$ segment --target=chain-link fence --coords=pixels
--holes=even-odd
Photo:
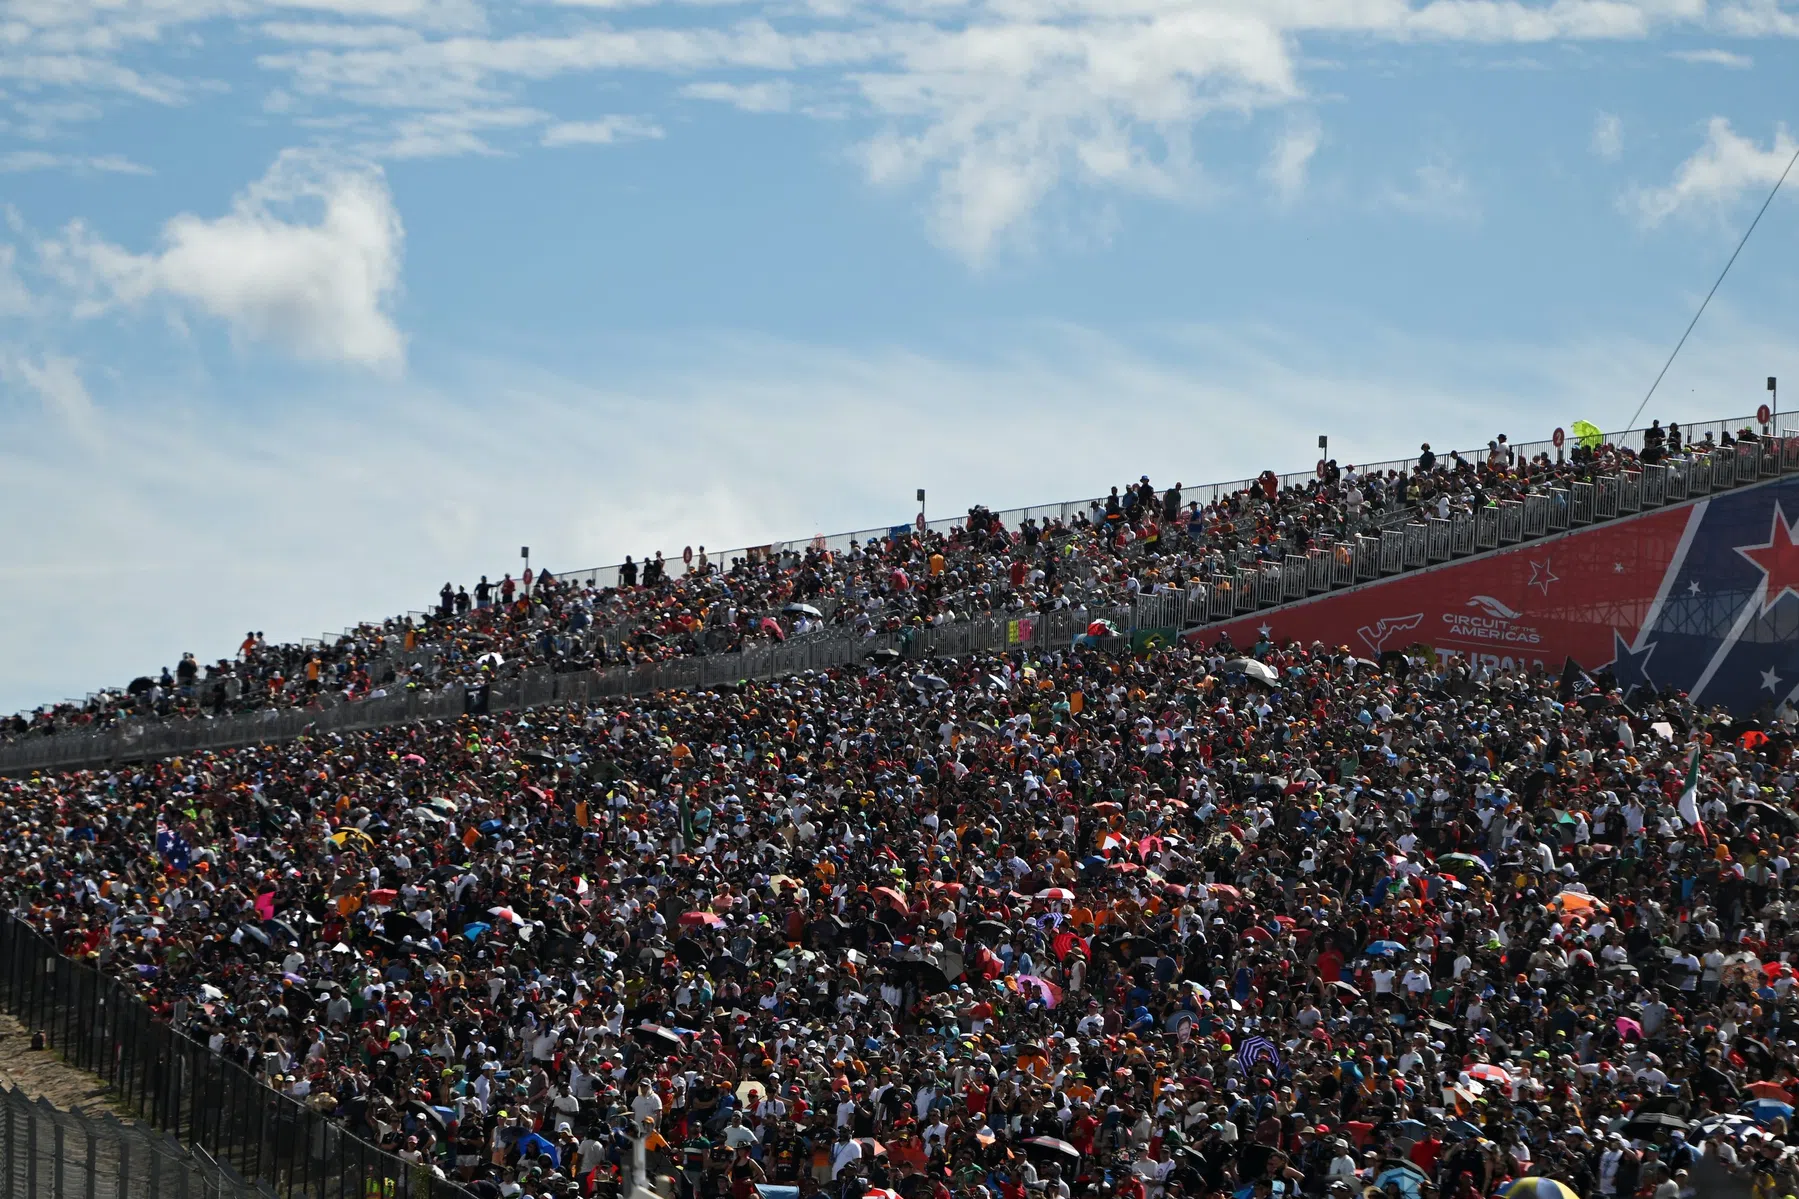
[[[121,1120],[109,1114],[87,1115],[59,1110],[43,1099],[33,1100],[20,1091],[0,1085],[0,1199],[275,1199],[272,1190],[253,1183],[199,1151],[183,1148],[178,1142],[140,1124]]]
[[[183,1181],[201,1174],[176,1172],[156,1190],[145,1189],[172,1158],[144,1153],[120,1164],[115,1176],[126,1180],[129,1189],[106,1192],[124,1199],[200,1199],[212,1195],[256,1194],[277,1199],[468,1199],[468,1191],[362,1141],[341,1123],[263,1084],[257,1077],[153,1017],[149,1008],[123,985],[92,966],[63,957],[48,939],[10,912],[0,919],[0,1003],[29,1027],[45,1032],[51,1050],[110,1085],[126,1108],[140,1116],[145,1133],[156,1132],[194,1150],[196,1160],[213,1162],[220,1178],[235,1174],[259,1183],[258,1191],[180,1190]],[[97,1175],[85,1165],[73,1173],[66,1129],[40,1124],[38,1135],[50,1136],[50,1149],[18,1150],[7,1125],[8,1184],[18,1196],[87,1195],[87,1190],[53,1191],[57,1172],[83,1189]],[[109,1160],[98,1167],[100,1175],[112,1168]]]

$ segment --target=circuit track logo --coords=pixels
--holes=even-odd
[[[1378,655],[1388,640],[1396,633],[1418,628],[1423,620],[1424,613],[1420,612],[1404,616],[1381,618],[1372,627],[1364,626],[1358,629],[1358,634],[1372,653]]]

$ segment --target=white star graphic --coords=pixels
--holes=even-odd
[[[1688,591],[1690,595],[1696,595],[1700,594],[1701,588],[1699,582],[1695,580],[1689,583]]]
[[[1258,627],[1258,632],[1262,638],[1267,638],[1271,637],[1271,626],[1267,624]]]
[[[1554,575],[1551,569],[1551,560],[1546,560],[1540,563],[1530,559],[1531,577],[1526,586],[1537,586],[1546,595],[1550,584],[1559,580],[1559,576]]]
[[[1624,568],[1620,562],[1614,562],[1614,574],[1620,574],[1624,572]]]
[[[1761,672],[1762,688],[1778,694],[1777,690],[1782,680],[1771,667],[1770,669]]]

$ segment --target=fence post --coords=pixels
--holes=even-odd
[[[26,1133],[27,1193],[36,1197],[39,1193],[38,1176],[37,1120],[35,1111],[28,1111]]]
[[[85,1199],[97,1199],[97,1148],[93,1129],[88,1127],[86,1139],[86,1172]],[[119,1183],[119,1191],[121,1195],[128,1180],[122,1173]]]

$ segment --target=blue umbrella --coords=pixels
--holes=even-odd
[[[1759,1124],[1770,1124],[1776,1119],[1791,1119],[1795,1110],[1791,1105],[1768,1099],[1756,1099],[1743,1104],[1743,1111]]]
[[[1404,1199],[1418,1199],[1421,1184],[1428,1180],[1417,1168],[1408,1164],[1400,1164],[1384,1170],[1375,1177],[1374,1186],[1384,1193],[1389,1185],[1396,1185]]]
[[[1482,1130],[1470,1122],[1458,1119],[1447,1123],[1446,1130],[1457,1136],[1464,1137],[1479,1137]]]
[[[1390,1131],[1402,1137],[1421,1138],[1427,1133],[1428,1127],[1423,1122],[1413,1119],[1405,1119],[1394,1124]]]
[[[1405,951],[1405,946],[1401,943],[1389,940],[1380,940],[1372,943],[1365,949],[1364,955],[1374,957],[1387,957]]]
[[[476,940],[480,934],[490,930],[491,926],[480,922],[471,922],[463,926],[462,934],[472,942]]]

